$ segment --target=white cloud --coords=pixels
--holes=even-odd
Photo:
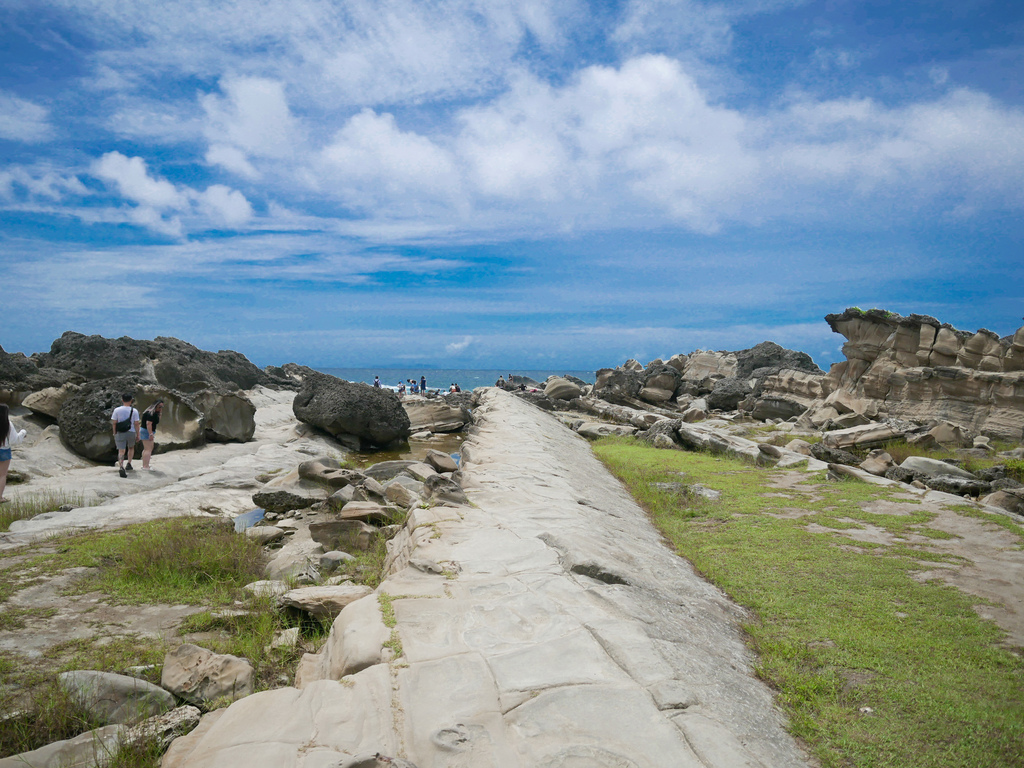
[[[34,167],[12,166],[0,171],[0,196],[12,200],[19,196],[19,191],[29,198],[43,198],[54,201],[61,201],[70,196],[87,196],[89,192],[76,175],[44,165],[39,165]]]
[[[256,157],[282,159],[292,157],[301,139],[298,125],[290,110],[283,82],[262,78],[243,77],[223,79],[219,84],[224,96],[210,94],[202,97],[201,102],[208,119],[206,134],[212,145],[226,145]]]
[[[154,178],[149,175],[145,161],[140,157],[129,158],[116,150],[105,154],[92,164],[92,173],[97,177],[114,184],[118,189],[122,196],[136,203],[157,210],[183,210],[188,208],[187,197],[169,181]]]
[[[237,227],[247,223],[252,217],[253,211],[249,202],[242,193],[222,185],[213,185],[199,196],[200,204],[211,218],[230,227]]]
[[[471,345],[474,340],[473,336],[465,336],[461,341],[449,343],[445,347],[445,352],[450,355],[458,354],[463,352]]]
[[[235,147],[221,144],[214,144],[208,150],[205,156],[206,162],[212,165],[220,166],[233,173],[251,181],[260,178],[261,174],[252,165],[241,150]]]
[[[450,197],[458,191],[459,182],[451,155],[424,136],[399,130],[392,114],[378,115],[368,108],[351,118],[323,151],[325,185],[337,187],[349,202],[364,207],[372,203],[398,201],[411,193],[427,199],[436,195]]]
[[[0,138],[27,143],[34,143],[46,141],[53,137],[54,131],[49,121],[49,110],[46,108],[8,93],[0,91]]]

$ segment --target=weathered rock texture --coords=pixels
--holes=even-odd
[[[840,414],[853,412],[872,417],[885,415],[924,424],[940,420],[994,438],[1019,441],[1024,433],[1024,327],[1005,339],[985,329],[969,334],[925,315],[901,316],[879,310],[849,310],[825,317],[831,328],[848,339],[842,349],[848,360],[834,365],[822,383],[824,408],[832,407]]]
[[[311,372],[305,376],[302,388],[294,399],[293,410],[296,418],[320,429],[346,443],[354,442],[377,447],[384,447],[407,438],[410,433],[410,420],[396,393],[364,384],[349,382],[326,374]]]
[[[483,391],[474,433],[463,447],[464,481],[473,506],[414,508],[402,532],[389,547],[390,575],[373,594],[343,608],[321,653],[304,658],[294,687],[262,692],[231,705],[208,731],[190,741],[189,767],[372,766],[377,751],[424,767],[605,766],[720,768],[743,765],[794,768],[808,764],[783,725],[769,689],[755,678],[739,627],[743,612],[667,549],[641,509],[593,456],[585,441],[523,401],[496,390]]]

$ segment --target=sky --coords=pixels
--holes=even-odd
[[[851,306],[931,315],[962,330],[1013,334],[1024,316],[1024,3],[975,1],[587,0],[221,0],[0,0],[0,345],[8,352],[40,353],[66,330],[115,337],[176,336],[204,349],[236,349],[257,363],[347,367],[418,365],[451,368],[590,369],[704,349],[739,350],[767,339],[807,353],[823,368],[842,359],[841,342],[822,318]]]

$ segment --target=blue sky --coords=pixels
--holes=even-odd
[[[292,0],[288,3],[191,0],[0,0],[0,343],[7,351],[41,352],[65,330],[142,338],[168,334],[208,349],[236,348],[255,362],[346,366],[409,365],[585,369],[703,349],[741,349],[767,339],[810,353],[822,367],[841,359],[841,341],[821,318],[851,305],[930,314],[961,329],[1012,333],[1022,322],[1024,219],[1024,4],[1017,2],[805,2],[789,0],[585,2],[581,0]]]

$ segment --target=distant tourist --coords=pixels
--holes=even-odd
[[[400,380],[397,385],[397,389],[399,396],[403,396],[406,392],[406,383]]]
[[[410,394],[419,394],[419,389],[418,384],[415,379],[410,379]]]
[[[456,392],[456,386],[454,382],[450,385],[449,389],[449,393],[453,393]]]
[[[456,382],[454,385],[454,390],[457,394],[458,393],[462,391],[460,385]]]
[[[0,453],[0,503],[6,503],[11,500],[3,497],[9,468],[12,458],[12,447],[21,443],[28,432],[24,429],[17,432],[10,421],[9,406],[5,404],[0,404]]]
[[[380,380],[379,381],[379,376],[375,375],[373,385],[376,388],[381,388],[382,386]]]
[[[161,417],[163,406],[163,400],[158,400],[142,412],[140,419],[140,438],[143,445],[142,466],[145,471],[150,469],[150,460],[155,447],[155,433]]]
[[[421,376],[420,383],[420,391],[425,395],[427,391],[427,384],[425,376]]]
[[[501,389],[506,389],[506,383],[504,379],[503,375],[499,375],[499,379],[496,382],[495,386]]]
[[[123,478],[127,477],[126,471],[133,470],[131,463],[136,441],[139,436],[140,424],[139,412],[133,406],[135,401],[133,395],[125,393],[122,397],[122,405],[114,408],[111,415],[111,423],[116,447],[118,451],[118,459],[119,475]]]

